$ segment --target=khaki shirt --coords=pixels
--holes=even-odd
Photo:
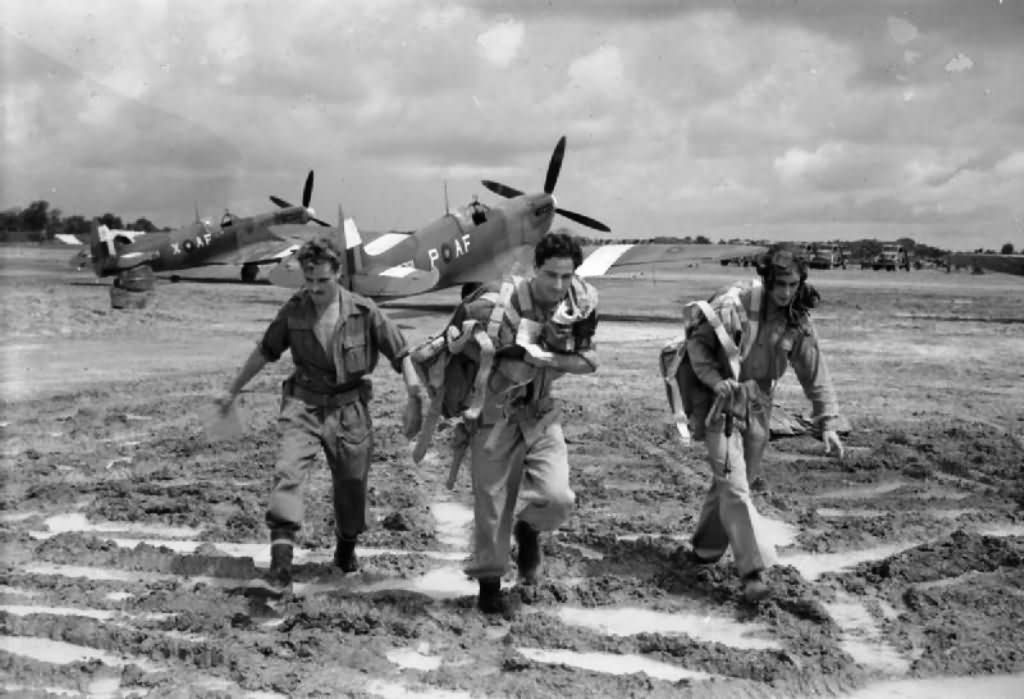
[[[803,318],[799,325],[792,325],[783,310],[775,307],[767,297],[766,291],[757,335],[747,356],[741,364],[739,381],[755,380],[764,393],[771,397],[775,382],[783,376],[788,366],[792,366],[806,396],[812,404],[812,420],[822,421],[822,429],[830,429],[839,415],[837,401],[830,375],[820,349],[815,329],[809,317]],[[711,324],[704,320],[687,338],[687,352],[693,370],[702,383],[712,388],[728,374],[727,363]],[[748,309],[749,290],[741,298]]]
[[[359,380],[374,370],[380,353],[386,357],[397,372],[401,372],[402,361],[408,351],[404,336],[394,323],[369,299],[341,287],[339,291],[339,325],[334,332],[341,344],[336,353],[327,352],[316,336],[317,310],[307,289],[296,293],[280,310],[265,332],[260,344],[261,352],[268,361],[277,361],[286,349],[290,349],[295,368],[293,378],[298,386],[319,393],[332,393]]]

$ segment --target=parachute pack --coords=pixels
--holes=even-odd
[[[710,323],[717,337],[732,378],[739,380],[741,363],[746,358],[757,335],[763,295],[763,285],[760,279],[754,279],[738,283],[706,300],[699,300],[686,304],[683,309],[683,333],[665,345],[659,355],[660,372],[665,384],[670,412],[684,444],[688,444],[692,439],[703,440],[705,426],[694,419],[696,402],[707,399],[710,389],[701,382],[694,372],[686,352],[687,336],[704,320]],[[748,304],[744,304],[744,295],[749,298]]]
[[[442,418],[459,420],[453,435],[453,456],[447,487],[452,488],[472,431],[478,422],[488,393],[506,394],[530,383],[536,374],[537,369],[522,359],[530,344],[547,351],[574,351],[573,324],[590,315],[596,307],[597,291],[586,282],[574,277],[566,298],[556,309],[549,323],[542,325],[529,318],[533,306],[528,279],[514,276],[502,282],[497,290],[484,287],[468,297],[449,319],[444,332],[431,338],[411,351],[410,356],[429,397],[429,406],[419,428],[413,454],[416,464],[423,459]]]

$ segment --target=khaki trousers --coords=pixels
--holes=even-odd
[[[321,450],[325,455],[332,476],[335,523],[338,536],[352,537],[366,530],[366,505],[367,483],[373,446],[371,421],[368,408],[364,402],[356,401],[332,408],[312,406],[295,397],[287,396],[283,398],[279,419],[280,443],[266,519],[273,540],[293,539],[302,525],[304,510],[302,487]]]
[[[712,482],[704,502],[692,544],[695,553],[703,559],[714,560],[721,558],[731,544],[740,576],[765,569],[767,561],[775,559],[772,543],[758,537],[756,530],[758,516],[750,496],[749,481],[756,477],[747,470],[752,465],[760,475],[763,454],[768,440],[770,421],[770,404],[767,410],[751,405],[747,427],[743,430],[737,429],[728,438],[724,433],[724,419],[719,419],[707,428],[705,441],[712,474]]]
[[[517,517],[540,531],[555,530],[568,519],[575,502],[575,496],[569,485],[569,468],[565,441],[561,425],[555,420],[541,431],[534,441],[528,444],[521,425],[512,421],[479,427],[473,436],[470,445],[474,507],[473,551],[464,571],[471,577],[500,577],[508,570],[514,510],[519,496],[525,504]],[[491,449],[486,446],[490,439]]]

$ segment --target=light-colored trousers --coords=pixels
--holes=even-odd
[[[279,418],[280,441],[266,521],[271,531],[271,540],[292,540],[301,527],[304,515],[303,485],[321,450],[325,455],[332,478],[336,532],[339,538],[356,536],[366,529],[367,483],[373,449],[372,426],[368,406],[359,400],[336,408],[322,408],[311,406],[294,397],[284,397]]]
[[[724,417],[708,426],[705,441],[709,463],[712,470],[712,482],[704,502],[692,543],[694,551],[699,557],[710,560],[720,559],[731,544],[740,576],[765,569],[767,561],[775,560],[773,545],[768,541],[758,537],[757,528],[759,517],[751,500],[749,482],[760,474],[763,454],[768,441],[770,422],[770,403],[768,409],[751,406],[748,423],[745,429],[735,429],[728,438],[724,433]]]
[[[512,527],[518,496],[525,502],[517,517],[540,531],[551,531],[562,525],[570,515],[575,502],[575,496],[569,485],[569,469],[566,444],[560,423],[553,421],[528,445],[521,425],[514,421],[479,427],[471,439],[470,448],[474,502],[473,553],[465,568],[467,575],[474,578],[502,576],[508,570]],[[486,447],[490,438],[491,448]]]

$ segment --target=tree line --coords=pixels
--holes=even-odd
[[[93,217],[110,229],[124,229],[147,232],[171,229],[166,227],[161,229],[145,217],[141,217],[132,222],[125,222],[121,217],[109,212],[100,216],[88,217],[78,214],[65,216],[60,208],[52,207],[47,200],[32,201],[26,208],[15,207],[0,211],[0,241],[19,240],[27,239],[34,242],[41,242],[52,239],[59,234],[66,234],[84,236],[89,234]]]
[[[90,231],[92,218],[77,214],[65,217],[61,209],[53,207],[45,200],[36,200],[24,208],[16,207],[0,211],[0,242],[26,239],[33,242],[41,242],[54,239],[57,234],[87,236]],[[663,244],[711,244],[713,240],[703,235],[682,237],[660,236],[649,238],[579,238],[583,245],[658,243]],[[868,259],[881,252],[883,241],[865,238],[860,240],[807,243],[808,247],[838,245],[845,249],[850,259]],[[94,218],[111,229],[125,229],[145,232],[170,231],[169,227],[160,228],[143,216],[132,222],[124,222],[120,216],[108,212]],[[924,244],[919,244],[910,238],[901,238],[894,242],[904,246],[908,253],[920,259],[940,259],[948,255],[950,251]],[[718,240],[719,245],[734,244],[768,245],[771,241],[733,238],[729,240],[723,239]],[[1015,254],[1013,243],[1006,243],[1001,247],[1000,254]],[[995,250],[978,248],[972,252],[994,254]]]

